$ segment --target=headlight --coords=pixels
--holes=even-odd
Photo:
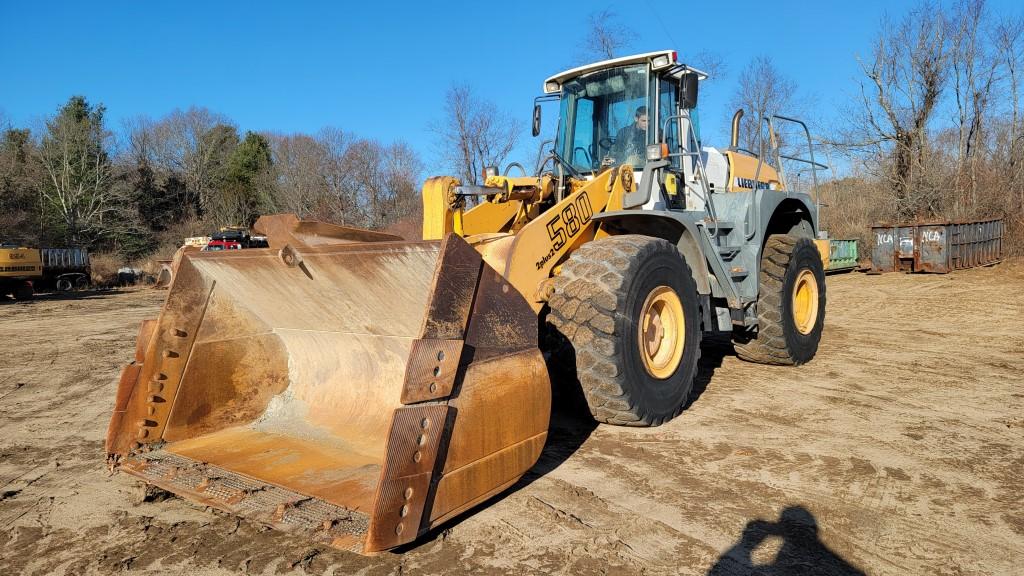
[[[651,144],[646,147],[646,159],[649,161],[656,161],[667,157],[669,153],[667,143],[661,143],[659,144]]]

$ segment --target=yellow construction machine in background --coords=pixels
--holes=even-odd
[[[9,244],[1,244],[0,249],[0,297],[10,295],[19,300],[31,300],[34,294],[33,282],[43,278],[43,267],[40,250]]]

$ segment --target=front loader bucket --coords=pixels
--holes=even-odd
[[[180,252],[175,262],[172,285],[159,319],[142,323],[134,363],[124,368],[106,442],[111,465],[171,492],[281,528],[301,531],[337,547],[369,554],[409,542],[428,529],[510,486],[536,462],[546,439],[550,407],[550,386],[542,356],[537,347],[537,318],[525,300],[462,239],[452,235],[439,242],[331,242],[316,234],[316,241],[285,235],[290,244],[268,248],[225,252]]]

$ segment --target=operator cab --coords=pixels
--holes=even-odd
[[[643,168],[649,167],[663,193],[652,193],[641,208],[706,211],[712,194],[724,192],[748,192],[758,189],[783,189],[778,159],[769,154],[756,154],[737,147],[737,122],[733,124],[733,145],[724,150],[702,146],[697,106],[698,83],[708,77],[707,73],[677,62],[675,51],[659,51],[604,61],[566,71],[548,78],[544,83],[545,94],[536,101],[560,100],[560,114],[554,145],[559,166],[576,177],[589,178],[611,166],[626,164],[633,166],[638,187],[645,188]],[[534,107],[534,136],[539,133],[540,115],[539,106]],[[778,120],[790,120],[783,117],[772,117]]]
[[[555,151],[571,168],[585,177],[590,177],[610,166],[629,164],[634,167],[637,183],[641,186],[642,170],[647,161],[665,159],[669,161],[668,173],[675,173],[677,177],[668,179],[668,196],[653,195],[645,208],[660,209],[703,209],[703,204],[698,197],[682,193],[682,182],[691,181],[695,167],[693,156],[685,154],[687,149],[696,149],[700,140],[696,106],[698,81],[707,78],[707,74],[677,62],[675,51],[659,51],[604,61],[566,71],[548,78],[543,85],[546,95],[560,97],[559,124],[554,145]]]

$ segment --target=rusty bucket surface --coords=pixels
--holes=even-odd
[[[293,218],[264,224],[284,231],[270,235],[271,248],[224,252],[181,252],[174,264],[173,282],[159,319],[145,322],[140,330],[135,362],[123,370],[106,446],[112,465],[171,492],[284,529],[303,531],[334,546],[369,554],[412,541],[423,532],[511,485],[535,463],[545,442],[550,408],[550,385],[537,341],[537,318],[525,300],[462,239],[451,235],[441,242],[346,241]],[[315,238],[298,233],[315,229]]]
[[[157,260],[156,263],[159,266],[153,288],[157,289],[168,289],[170,285],[173,275],[172,260]]]

